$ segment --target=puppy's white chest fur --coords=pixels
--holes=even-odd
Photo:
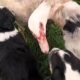
[[[3,42],[7,40],[11,37],[13,37],[17,35],[18,31],[16,28],[15,30],[7,32],[4,32],[0,33],[0,42]]]
[[[80,74],[76,71],[72,70],[70,65],[66,63],[67,64],[65,64],[67,68],[66,67],[65,78],[67,80],[80,80]]]

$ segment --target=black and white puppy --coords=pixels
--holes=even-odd
[[[54,48],[53,48],[50,53],[49,55],[49,59],[51,74],[51,80],[80,80],[80,60],[76,57],[73,55],[74,54],[70,52],[66,50],[67,51],[60,50],[62,49]]]
[[[0,7],[0,80],[40,80],[41,77],[40,76],[37,69],[37,64],[36,60],[32,54],[33,54],[28,47],[25,42],[25,41],[22,36],[15,27],[14,25],[15,19],[11,12],[6,8],[1,6]]]

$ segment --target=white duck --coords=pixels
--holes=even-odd
[[[35,35],[36,40],[37,39],[42,51],[45,53],[47,53],[49,50],[48,41],[47,43],[46,34],[46,27],[47,19],[49,18],[49,14],[51,7],[49,4],[50,3],[48,3],[44,1],[43,1],[31,15],[28,21],[28,25],[30,30],[31,30],[32,34]]]
[[[41,50],[43,53],[47,53],[49,50],[48,41],[47,43],[46,34],[46,26],[47,20],[49,17],[49,15],[52,3],[53,2],[50,2],[54,0],[0,0],[0,5],[2,5],[6,7],[11,11],[12,11],[13,15],[14,13],[18,21],[19,20],[20,20],[24,22],[27,22],[29,18],[28,26],[29,24],[28,28],[29,26],[29,28],[35,36],[35,37],[39,43]]]

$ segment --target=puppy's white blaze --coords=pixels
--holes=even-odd
[[[64,54],[68,54],[66,53],[62,50],[60,50],[59,53],[60,57],[63,58],[64,58]]]
[[[46,27],[47,19],[49,18],[49,14],[51,7],[47,2],[43,1],[39,6],[31,15],[28,21],[28,26],[32,33],[35,34],[36,37],[40,37],[41,33],[40,35],[40,22],[43,26],[44,30],[43,31],[44,36],[45,34],[44,38],[45,36],[45,40],[42,40],[42,38],[39,42],[39,45],[41,49],[41,50],[43,53],[47,53],[49,51],[49,47],[46,37],[45,33],[46,35]]]
[[[72,70],[70,65],[67,63],[65,64],[66,66],[65,79],[68,80],[80,80],[80,75],[76,70]]]
[[[38,37],[39,37],[39,28],[41,22],[44,26],[44,33],[46,33],[46,26],[47,20],[49,16],[49,14],[51,7],[47,2],[42,2],[36,10],[34,10],[34,11],[29,18],[28,22],[28,26],[31,31]]]
[[[7,40],[11,37],[12,37],[16,36],[18,32],[16,28],[14,31],[4,32],[5,33],[0,33],[0,42],[3,42]]]

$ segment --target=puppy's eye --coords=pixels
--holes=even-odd
[[[64,60],[67,62],[70,62],[71,60],[71,58],[69,54],[65,54],[64,56]]]

